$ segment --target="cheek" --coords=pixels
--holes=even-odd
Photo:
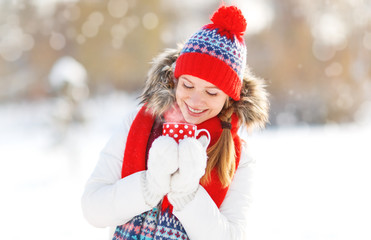
[[[181,94],[179,88],[176,88],[175,95],[176,100],[178,101],[178,100],[181,96],[180,97]]]
[[[222,109],[225,103],[226,99],[225,98],[221,98],[216,100],[211,101],[209,106],[213,109],[213,113],[214,113],[218,114]]]
[[[180,88],[177,88],[175,94],[176,99],[178,102],[178,100],[186,98],[187,96],[186,92]]]
[[[219,113],[222,109],[224,105],[224,101],[219,102],[215,107],[215,110]]]
[[[175,100],[180,107],[181,99],[184,98],[184,92],[178,88],[177,88],[175,92]]]

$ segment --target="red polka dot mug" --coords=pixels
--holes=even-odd
[[[168,122],[163,124],[163,131],[162,135],[165,136],[169,136],[175,139],[178,143],[182,140],[189,137],[196,138],[198,137],[200,133],[205,133],[207,137],[208,140],[207,145],[209,145],[210,141],[210,136],[209,132],[205,129],[200,129],[198,130],[196,125],[187,123]]]

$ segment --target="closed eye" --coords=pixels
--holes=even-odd
[[[185,83],[183,83],[183,86],[188,89],[192,89],[194,87],[192,85],[188,85]]]
[[[219,93],[206,91],[207,94],[211,96],[217,96],[218,94]]]

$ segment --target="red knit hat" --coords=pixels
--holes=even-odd
[[[237,101],[240,99],[240,94],[243,76],[246,64],[246,49],[243,37],[246,27],[246,21],[240,10],[234,6],[221,6],[213,15],[211,18],[212,23],[204,26],[189,39],[185,44],[176,62],[175,70],[174,74],[176,79],[185,74],[201,78],[213,84]]]

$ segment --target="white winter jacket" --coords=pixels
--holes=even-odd
[[[83,213],[88,222],[97,227],[111,227],[112,231],[117,225],[121,225],[132,219],[133,217],[151,209],[145,202],[141,182],[141,178],[145,171],[138,172],[122,179],[121,172],[126,141],[130,127],[136,115],[136,111],[135,113],[126,118],[121,129],[111,138],[102,151],[96,167],[86,185],[82,198],[82,205]],[[242,152],[239,165],[226,196],[222,204],[219,209],[203,187],[199,187],[194,199],[189,203],[180,211],[173,211],[173,214],[179,219],[191,240],[219,239],[226,240],[231,239],[235,240],[240,239],[245,239],[248,213],[248,209],[251,202],[251,188],[253,173],[253,161],[248,155],[246,149],[246,144],[242,144]]]

